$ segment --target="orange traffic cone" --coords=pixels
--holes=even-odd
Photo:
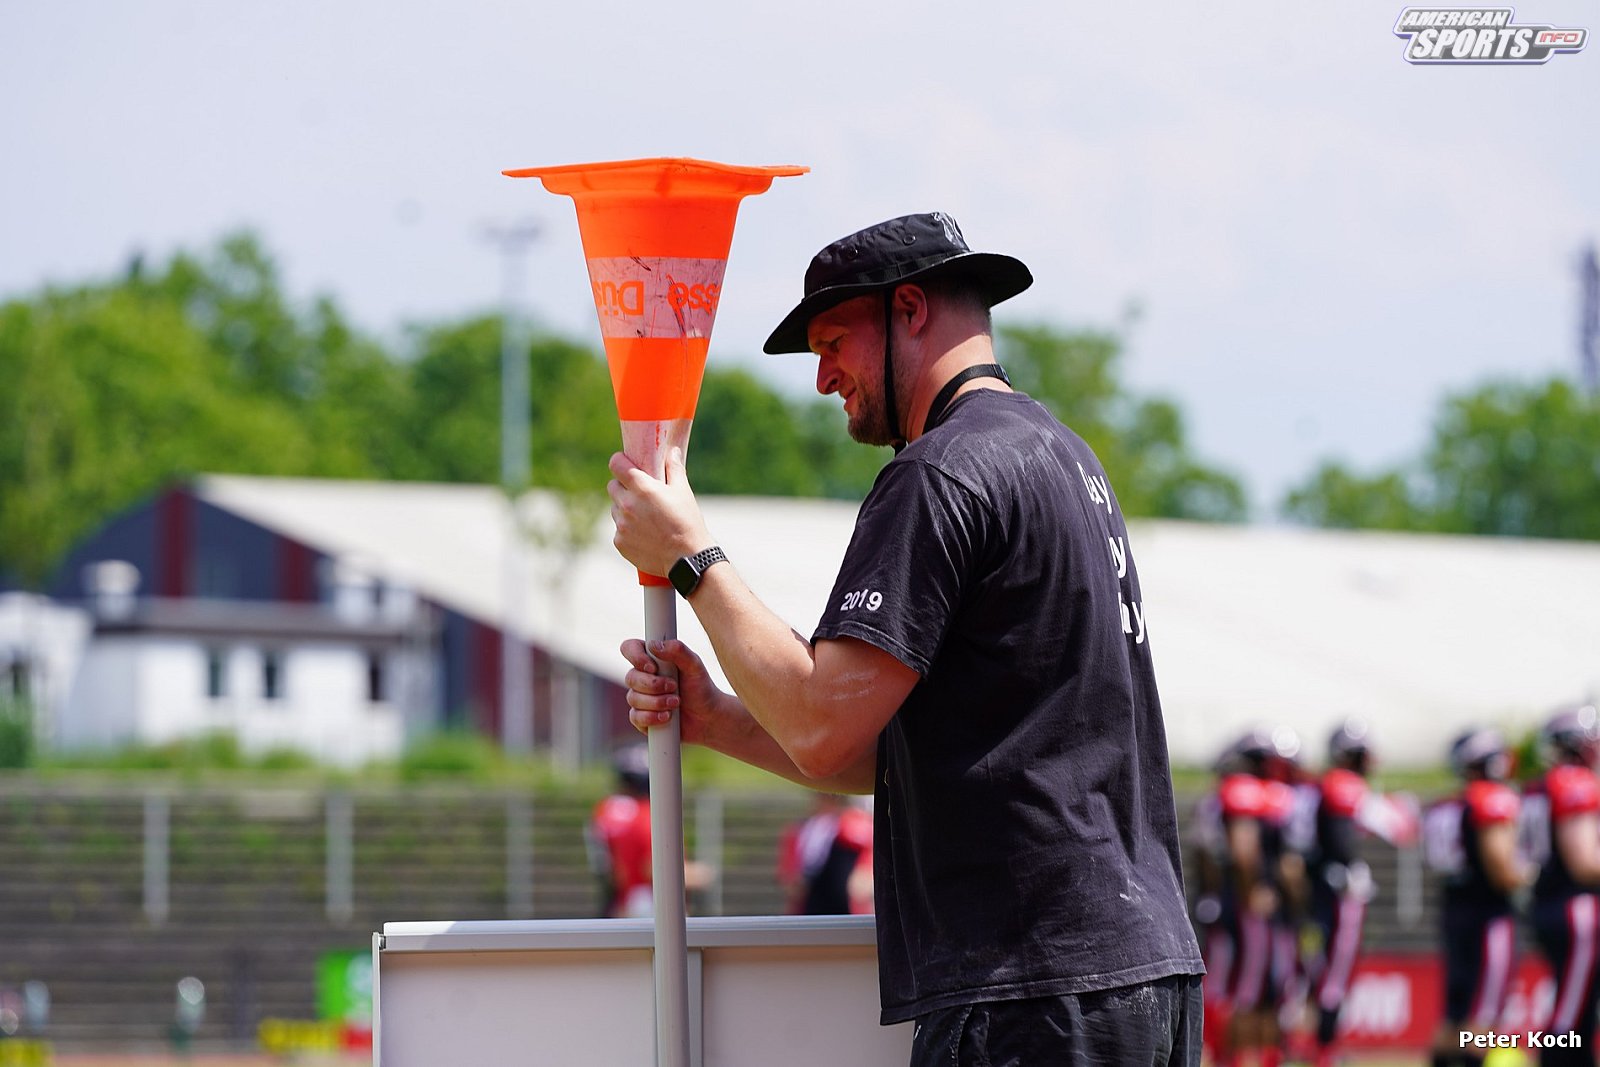
[[[622,431],[623,451],[642,468],[662,477],[666,454],[672,446],[686,449],[740,200],[767,191],[774,177],[800,175],[809,169],[801,166],[742,167],[683,158],[661,158],[506,170],[508,177],[539,177],[548,191],[573,197]],[[641,573],[641,584],[662,585],[666,580]]]
[[[687,446],[739,200],[766,191],[774,177],[803,174],[807,167],[739,167],[687,159],[642,160],[504,171],[511,177],[539,177],[549,191],[573,197],[621,422],[624,452],[640,467],[662,478],[668,449]],[[651,809],[656,1067],[689,1067],[690,1049],[679,719],[648,730]],[[676,595],[665,580],[642,574],[646,639],[676,638]],[[658,662],[658,671],[671,675],[672,665]]]

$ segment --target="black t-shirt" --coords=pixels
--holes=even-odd
[[[886,650],[923,676],[879,738],[875,842],[875,883],[883,1022],[893,1023],[955,1004],[1105,989],[1204,970],[1185,908],[1166,739],[1146,635],[1143,603],[1123,521],[1102,469],[1089,447],[1027,395],[978,389],[957,399],[940,427],[914,441],[885,467],[864,503],[831,599],[812,640],[851,636]]]

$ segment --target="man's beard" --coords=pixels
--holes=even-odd
[[[850,437],[859,443],[875,446],[891,446],[901,439],[900,431],[890,428],[880,380],[879,388],[870,392],[865,386],[859,386],[854,395],[857,402],[855,414],[849,416],[847,431]]]

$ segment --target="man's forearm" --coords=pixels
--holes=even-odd
[[[848,768],[842,773],[825,778],[811,777],[802,772],[780,744],[762,725],[736,695],[726,695],[726,709],[718,717],[723,725],[700,741],[705,747],[793,782],[824,792],[851,793],[871,793],[874,787],[875,769],[875,752],[863,764]]]
[[[749,590],[730,563],[711,567],[690,602],[709,637],[718,661],[753,723],[780,754],[787,770],[775,766],[777,755],[759,751],[763,742],[753,736],[743,742],[759,760],[729,753],[809,785],[859,792],[871,791],[875,768],[877,735],[911,686],[903,678],[885,679],[869,668],[833,676],[819,670],[817,656],[811,645],[768,608]],[[914,672],[902,667],[914,683]]]

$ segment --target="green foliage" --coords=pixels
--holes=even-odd
[[[200,471],[267,474],[374,475],[383,471],[360,450],[389,454],[389,439],[373,427],[397,427],[379,412],[395,390],[371,379],[400,372],[370,346],[355,342],[326,302],[302,323],[288,310],[270,263],[252,237],[229,237],[207,264],[180,255],[158,276],[148,277],[141,265],[117,281],[48,292],[0,306],[0,449],[0,567],[36,585],[65,550],[93,526],[173,480]]]
[[[1369,528],[1399,530],[1423,529],[1427,521],[1413,498],[1413,492],[1405,477],[1398,470],[1363,478],[1334,462],[1324,462],[1309,479],[1286,496],[1283,507],[1286,516],[1313,525],[1336,528]]]
[[[478,733],[465,730],[453,730],[439,733],[410,747],[402,756],[398,768],[401,781],[411,783],[440,779],[462,779],[485,782],[494,780],[500,776],[504,765],[504,758],[498,746],[490,739]]]
[[[1288,516],[1317,525],[1568,539],[1600,539],[1600,400],[1586,396],[1562,379],[1531,384],[1493,383],[1444,399],[1434,425],[1432,441],[1420,461],[1370,476],[1354,474],[1336,462],[1325,462],[1307,481],[1287,494],[1282,509]]]
[[[287,298],[272,256],[254,236],[240,232],[200,255],[182,253],[155,267],[136,259],[122,276],[0,302],[0,573],[37,588],[69,547],[105,520],[172,482],[202,472],[499,483],[502,324],[497,316],[481,316],[416,328],[404,359],[356,332],[327,297],[300,308]],[[1236,520],[1244,514],[1243,494],[1234,478],[1192,459],[1179,411],[1168,401],[1130,396],[1119,380],[1120,340],[1111,334],[1031,328],[1002,331],[1002,354],[1019,387],[1047,402],[1100,452],[1128,513]],[[817,496],[860,499],[890,454],[849,441],[837,403],[784,398],[746,371],[712,366],[707,370],[693,436],[691,471],[701,492]],[[531,482],[567,493],[575,521],[595,514],[608,458],[620,445],[607,366],[596,350],[548,336],[529,342]]]
[[[1048,326],[1002,327],[995,338],[998,351],[1014,387],[1038,399],[1091,446],[1106,469],[1122,509],[1126,515],[1231,522],[1244,520],[1248,506],[1242,484],[1229,473],[1207,466],[1192,454],[1180,409],[1168,399],[1135,395],[1124,386],[1120,373],[1121,341],[1114,334],[1092,331],[1065,333]]]
[[[1434,438],[1425,459],[1431,485],[1429,495],[1438,528],[1449,531],[1543,537],[1600,539],[1600,399],[1582,394],[1566,381],[1557,379],[1534,385],[1498,383],[1446,400],[1434,428]]]
[[[79,751],[51,754],[47,760],[38,761],[41,770],[54,773],[71,772],[109,773],[119,776],[146,774],[177,775],[188,779],[268,773],[281,776],[284,772],[297,771],[331,776],[332,772],[323,770],[314,758],[298,751],[275,749],[254,758],[241,752],[236,736],[227,732],[217,731],[186,739],[155,745],[129,745],[103,751]]]
[[[0,699],[0,771],[22,769],[33,765],[35,746],[32,707],[28,702]]]

